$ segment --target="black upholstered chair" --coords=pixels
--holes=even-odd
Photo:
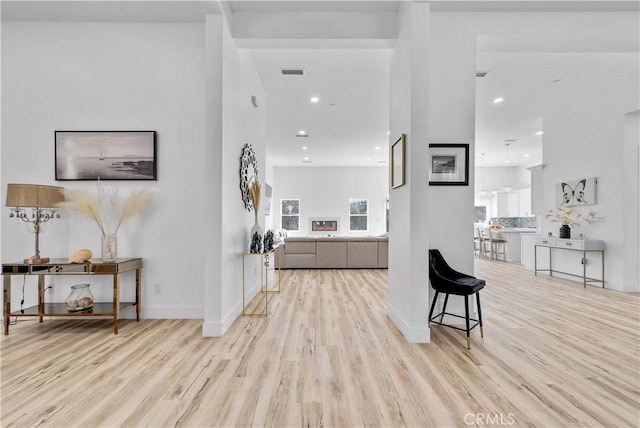
[[[479,325],[482,338],[483,336],[483,331],[480,298],[479,293],[485,286],[485,281],[456,271],[449,266],[438,249],[429,249],[429,278],[432,286],[436,292],[431,307],[429,315],[429,324],[430,322],[464,331],[466,331],[467,341],[467,348],[470,349],[470,330]],[[463,318],[462,316],[446,312],[446,308],[450,294],[463,296],[465,301],[465,315],[466,329],[461,328],[443,323],[444,315],[448,315],[456,317]],[[477,307],[478,311],[478,320],[469,318],[469,296],[476,294]],[[444,293],[445,297],[442,312],[434,316],[433,314],[439,293]],[[470,321],[476,322],[470,327]],[[434,320],[439,317],[439,321]]]

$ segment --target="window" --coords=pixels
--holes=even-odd
[[[350,199],[350,231],[368,231],[368,199]]]
[[[289,231],[299,231],[299,207],[300,203],[299,199],[281,199],[281,229]]]

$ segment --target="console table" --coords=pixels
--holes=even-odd
[[[9,327],[10,317],[39,317],[39,321],[43,322],[43,316],[87,317],[106,316],[113,316],[113,328],[114,334],[118,334],[120,312],[128,307],[135,306],[136,310],[136,321],[140,320],[140,307],[141,271],[143,264],[141,258],[125,258],[110,262],[104,262],[98,259],[76,264],[70,263],[65,259],[53,259],[43,264],[28,264],[21,262],[2,264],[4,303],[4,334],[9,335]],[[94,302],[92,310],[81,312],[68,312],[65,303],[44,303],[45,285],[45,279],[46,275],[109,275],[113,277],[113,302]],[[38,304],[18,311],[11,312],[11,289],[12,277],[34,275],[38,277]],[[120,285],[120,273],[135,270],[135,302],[121,302],[119,297]]]
[[[588,282],[594,282],[601,283],[603,288],[605,287],[605,270],[604,253],[605,245],[603,240],[587,240],[567,239],[545,238],[537,238],[534,247],[534,273],[537,277],[538,272],[543,271],[548,272],[552,277],[554,272],[566,275],[582,278],[583,286],[585,288]],[[582,275],[560,271],[553,268],[552,259],[552,254],[553,250],[566,250],[582,252],[582,257],[580,261],[582,265]],[[592,252],[601,253],[601,279],[588,277],[586,272],[587,262],[587,253]],[[537,261],[537,251],[538,247],[545,247],[549,248],[549,269],[539,269]]]
[[[278,278],[277,289],[269,289],[268,272],[271,265],[270,256],[273,255],[275,260],[275,247],[274,250],[261,253],[254,253],[246,252],[242,254],[242,271],[243,269],[242,284],[243,316],[253,316],[268,317],[268,311],[269,295],[275,293],[280,293],[280,270],[278,267]],[[260,284],[262,293],[264,293],[264,312],[246,312],[245,294],[246,290],[245,281],[245,266],[247,257],[259,257],[261,282]],[[277,265],[274,259],[274,270]]]

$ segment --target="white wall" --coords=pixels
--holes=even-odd
[[[623,214],[625,232],[631,237],[636,237],[636,239],[625,239],[624,255],[623,290],[631,292],[640,292],[640,286],[640,109],[625,115],[624,119],[623,150],[623,171],[624,193],[628,198]]]
[[[204,26],[200,24],[2,22],[2,165],[1,188],[3,202],[8,181],[60,185],[67,187],[95,189],[95,182],[54,182],[54,130],[156,130],[158,134],[158,180],[153,182],[109,182],[124,194],[130,189],[148,188],[154,192],[155,202],[153,208],[127,223],[118,234],[118,255],[144,257],[142,300],[142,315],[146,318],[199,318],[203,316],[202,290],[203,270],[186,268],[194,265],[194,257],[206,251],[201,228],[208,218],[202,202],[208,184],[204,174],[210,163],[203,155],[206,144],[205,125]],[[66,213],[62,219],[53,221],[41,238],[43,256],[65,258],[78,248],[89,248],[100,258],[100,232],[90,220]],[[33,253],[33,236],[21,225],[6,220],[2,225],[2,260],[19,260]],[[47,294],[47,301],[63,301],[69,291],[69,284],[90,280],[95,298],[111,298],[110,282],[105,278],[54,277],[46,282],[55,284],[53,293]],[[123,298],[132,293],[130,274],[123,279]],[[35,304],[35,294],[31,293],[24,305]]]
[[[476,193],[481,190],[500,191],[501,187],[507,185],[507,176],[508,178],[508,184],[515,190],[531,188],[531,172],[522,166],[514,167],[480,167],[476,166],[475,171],[475,189]]]
[[[608,84],[603,84],[589,90],[576,87],[570,95],[562,100],[551,100],[545,113],[545,131],[543,161],[546,165],[543,177],[546,212],[556,205],[555,185],[559,182],[597,176],[597,204],[579,208],[579,211],[593,210],[605,218],[602,222],[572,228],[572,237],[582,232],[588,239],[603,239],[606,245],[606,287],[622,291],[626,241],[637,239],[637,234],[628,234],[624,227],[625,211],[630,200],[624,191],[624,115],[639,107],[640,84],[637,78],[640,74],[638,55],[628,59],[627,67],[636,67],[635,79],[624,80],[622,68],[612,65],[609,70]],[[554,236],[558,236],[558,224],[545,221],[542,228],[543,235],[552,232]],[[595,61],[606,61],[606,57],[596,55],[585,55]]]
[[[221,335],[225,331],[242,311],[242,253],[248,251],[251,241],[250,230],[255,221],[254,211],[249,211],[244,207],[239,186],[239,160],[242,149],[246,143],[251,144],[255,152],[258,166],[259,179],[264,190],[265,174],[265,146],[266,102],[264,89],[248,51],[243,49],[237,49],[225,21],[223,29],[223,137],[222,164],[222,197],[220,204],[222,211],[222,252],[221,269],[222,303]],[[259,283],[259,259],[251,256],[247,261],[245,280],[248,291],[247,300],[257,293]],[[264,207],[259,207],[258,218],[260,225],[264,227]],[[261,100],[258,108],[253,107],[251,100],[252,94]]]
[[[424,166],[428,155],[429,127],[431,118],[429,114],[429,68],[431,64],[429,45],[429,22],[430,8],[428,3],[416,3],[402,2],[399,9],[399,35],[391,58],[390,91],[390,145],[403,133],[407,135],[405,164],[406,184],[390,190],[389,269],[387,314],[409,342],[420,343],[431,341],[427,321],[429,298],[428,267],[429,232],[431,223],[439,221],[428,211],[430,197],[427,186],[428,178],[427,170]]]
[[[273,227],[280,229],[281,199],[300,199],[300,232],[287,231],[287,236],[310,236],[310,218],[327,217],[340,218],[340,231],[331,235],[358,236],[380,235],[386,232],[386,201],[389,183],[388,168],[384,167],[275,167],[274,172],[272,209],[274,221]],[[349,202],[351,198],[369,199],[369,227],[367,231],[349,231]]]

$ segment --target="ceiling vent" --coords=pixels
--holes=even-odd
[[[299,138],[307,138],[310,136],[307,134],[296,134],[296,137]]]
[[[302,163],[304,163],[309,164],[313,162],[310,160],[303,160]]]
[[[503,141],[506,143],[514,143],[518,140],[514,139],[507,139]]]
[[[479,71],[477,72],[476,73],[476,77],[480,78],[484,78],[488,73],[487,71]]]
[[[281,69],[281,74],[284,76],[290,76],[288,75],[295,76],[303,76],[304,74],[304,70],[302,69]]]

